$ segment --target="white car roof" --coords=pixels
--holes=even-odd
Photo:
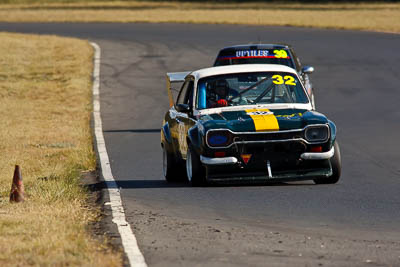
[[[297,75],[296,71],[288,66],[273,64],[236,64],[238,65],[233,65],[221,66],[206,68],[191,72],[190,75],[194,76],[196,80],[206,77],[210,76],[227,74],[236,73],[261,72],[283,72],[292,73]]]

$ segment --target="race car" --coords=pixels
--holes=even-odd
[[[308,76],[315,70],[312,66],[302,66],[300,60],[296,55],[292,47],[288,45],[280,44],[249,44],[247,45],[239,45],[226,47],[220,50],[214,63],[214,66],[219,66],[239,64],[279,64],[288,66],[294,69],[298,72],[300,79],[303,83],[311,100],[312,104],[315,110],[314,92],[312,84]]]
[[[261,182],[311,180],[318,184],[332,184],[339,180],[341,172],[341,160],[339,146],[336,140],[336,125],[324,115],[313,110],[309,97],[296,71],[292,68],[283,65],[263,64],[250,64],[213,67],[190,72],[167,73],[167,85],[170,107],[163,120],[161,131],[161,145],[163,153],[163,173],[167,181],[178,181],[186,178],[193,186],[205,185],[210,182],[256,181]],[[176,82],[184,82],[175,102],[170,88]]]

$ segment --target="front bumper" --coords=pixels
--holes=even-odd
[[[208,175],[207,178],[208,181],[221,182],[237,182],[244,181],[249,182],[247,181],[258,182],[283,182],[294,181],[311,180],[317,177],[330,177],[332,174],[332,168],[324,168],[326,169],[312,170],[292,172],[291,171],[287,172],[283,172],[275,173],[273,170],[269,173],[256,173],[242,174],[235,176],[213,175]]]
[[[207,172],[207,180],[219,182],[228,181],[256,181],[260,182],[273,181],[289,181],[310,180],[319,177],[328,177],[332,175],[332,168],[329,160],[334,154],[334,148],[332,148],[326,152],[305,152],[298,154],[297,163],[280,161],[280,159],[268,156],[262,159],[258,158],[257,165],[253,164],[244,164],[239,158],[234,156],[215,158],[200,156],[201,162],[206,166]]]
[[[202,156],[200,156],[200,159],[203,164],[208,165],[228,165],[235,164],[239,162],[237,158],[232,156],[233,157],[226,157],[214,158]],[[329,151],[325,152],[307,152],[300,154],[300,158],[304,160],[326,160],[331,158],[334,154],[334,147],[332,147]]]
[[[208,157],[200,156],[200,160],[203,164],[208,165],[229,165],[238,163],[238,159],[235,157],[230,157],[212,158]]]
[[[310,152],[302,153],[300,157],[304,160],[323,160],[330,159],[334,154],[334,147],[332,147],[331,150],[330,150],[326,152]]]

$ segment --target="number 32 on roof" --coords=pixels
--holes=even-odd
[[[274,85],[275,84],[279,84],[294,85],[294,86],[296,85],[294,77],[287,75],[283,77],[280,75],[273,75],[272,77]]]

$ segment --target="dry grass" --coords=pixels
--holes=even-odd
[[[0,131],[0,214],[0,266],[41,265],[54,265],[58,266],[69,265],[121,265],[120,255],[115,255],[103,244],[93,240],[87,230],[89,222],[95,220],[98,215],[97,211],[85,207],[87,193],[79,184],[79,177],[82,170],[91,170],[95,168],[95,157],[92,147],[92,140],[89,122],[91,111],[91,89],[92,49],[87,42],[68,38],[0,33],[0,120],[2,124]],[[8,197],[15,163],[21,165],[27,198],[23,204],[9,204]]]
[[[400,32],[400,3],[374,3],[352,4],[318,4],[280,3],[242,3],[238,4],[226,3],[189,3],[167,2],[138,1],[120,2],[116,1],[104,2],[88,2],[76,0],[71,3],[60,3],[54,0],[49,3],[38,0],[20,0],[18,4],[6,4],[0,5],[0,21],[15,22],[140,22],[153,22],[204,23],[217,23],[263,25],[278,25],[363,30],[394,32]]]

